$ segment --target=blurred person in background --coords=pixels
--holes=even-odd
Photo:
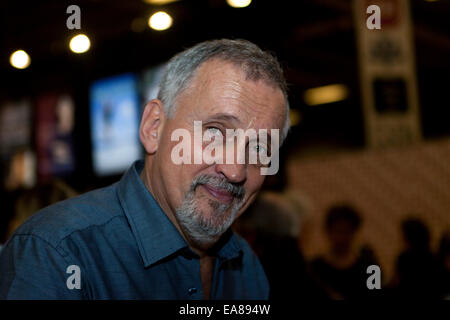
[[[307,269],[307,265],[298,244],[300,236],[303,231],[309,217],[308,207],[298,194],[266,191],[261,193],[252,205],[234,224],[233,228],[248,241],[260,259],[269,281],[271,290],[270,298],[276,300],[300,300],[327,299],[326,294],[309,274]]]
[[[405,248],[405,250],[398,256],[396,264],[396,275],[393,283],[396,293],[399,298],[423,298],[427,299],[439,297],[439,288],[437,275],[438,275],[437,261],[430,248],[430,236],[428,228],[422,220],[418,218],[408,218],[402,222],[401,227]]]
[[[356,246],[356,237],[362,221],[360,214],[352,207],[346,204],[332,206],[327,212],[324,227],[328,242],[328,249],[324,255],[313,260],[310,266],[312,274],[321,285],[331,299],[355,299],[367,297],[371,296],[366,284],[367,276],[367,267],[371,265],[378,265],[375,256],[371,248],[366,245],[358,249]]]

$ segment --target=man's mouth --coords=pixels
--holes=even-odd
[[[234,198],[233,194],[223,189],[213,187],[213,186],[207,184],[203,184],[205,185],[202,185],[208,192],[210,194],[221,202],[226,203],[228,204],[232,202]]]

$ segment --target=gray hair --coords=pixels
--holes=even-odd
[[[160,84],[158,95],[158,99],[162,101],[164,105],[164,112],[168,117],[172,117],[174,113],[176,100],[180,93],[187,87],[195,72],[202,63],[214,58],[230,62],[243,69],[246,73],[247,79],[257,81],[261,79],[265,81],[269,84],[280,88],[285,98],[286,112],[286,119],[281,134],[281,142],[285,139],[288,133],[290,125],[289,112],[289,107],[286,82],[280,65],[275,57],[269,53],[261,50],[258,46],[246,40],[236,40],[222,39],[202,42],[194,46],[175,55],[168,63]]]

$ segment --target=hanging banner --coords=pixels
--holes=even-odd
[[[354,13],[358,52],[361,95],[365,126],[366,144],[370,147],[380,147],[412,143],[421,139],[421,131],[415,65],[414,48],[413,44],[410,9],[408,0],[353,0]]]

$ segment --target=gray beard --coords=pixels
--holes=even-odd
[[[210,248],[232,224],[240,208],[243,197],[243,188],[236,201],[236,197],[231,204],[224,204],[213,200],[209,200],[208,203],[213,210],[210,217],[205,217],[198,206],[195,196],[195,190],[198,184],[195,180],[189,191],[186,195],[180,207],[176,208],[176,217],[183,232],[193,245],[200,248]]]

